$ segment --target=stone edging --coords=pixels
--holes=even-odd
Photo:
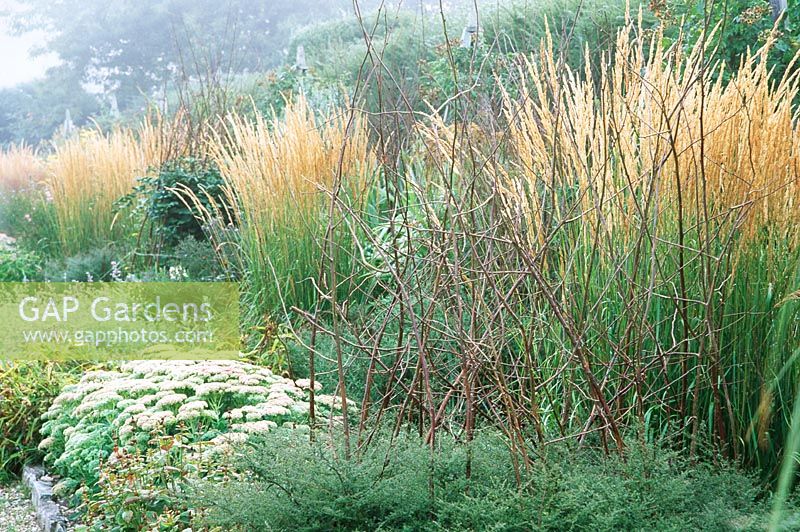
[[[23,470],[23,483],[30,489],[31,495],[31,501],[35,510],[37,523],[43,532],[67,532],[67,521],[62,515],[59,506],[53,501],[52,488],[52,482],[40,479],[45,473],[43,466],[38,466],[26,465]]]

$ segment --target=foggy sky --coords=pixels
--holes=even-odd
[[[34,58],[30,57],[29,52],[30,48],[40,43],[44,35],[40,32],[34,32],[20,36],[12,35],[5,21],[0,20],[0,89],[10,87],[43,76],[47,68],[58,63],[57,57],[53,54],[48,54]],[[13,9],[14,3],[8,0],[0,0],[0,12],[4,9]]]

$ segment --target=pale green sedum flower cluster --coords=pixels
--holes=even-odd
[[[86,374],[79,383],[65,387],[44,416],[43,440],[39,448],[46,453],[45,461],[56,473],[87,485],[97,481],[100,464],[111,457],[115,449],[144,450],[158,437],[176,435],[188,444],[202,445],[205,455],[221,452],[255,434],[278,430],[308,430],[309,391],[312,384],[307,378],[294,381],[274,374],[266,368],[235,361],[171,361],[153,360],[122,363],[115,371],[94,371]],[[321,417],[340,411],[334,396],[316,394],[317,412]],[[320,383],[314,383],[315,391],[321,388]]]

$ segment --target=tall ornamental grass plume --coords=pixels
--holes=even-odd
[[[9,194],[38,187],[43,182],[45,175],[44,165],[42,160],[31,147],[24,144],[10,146],[5,150],[0,150],[0,194]]]
[[[348,197],[358,198],[365,187],[367,174],[374,165],[368,145],[365,122],[359,117],[338,110],[322,116],[316,116],[303,96],[287,103],[283,116],[267,118],[259,114],[252,120],[237,114],[230,115],[222,131],[208,147],[210,156],[218,166],[225,183],[226,204],[236,206],[230,216],[239,229],[239,247],[245,279],[250,285],[247,293],[254,294],[254,307],[260,311],[278,309],[283,304],[310,308],[317,299],[311,279],[317,276],[321,264],[322,241],[325,237],[329,200],[336,178],[340,175],[342,189]],[[228,216],[206,210],[207,223]],[[347,262],[347,255],[341,254],[340,263]],[[342,235],[341,245],[348,235]]]
[[[649,195],[656,218],[675,221],[680,215],[686,223],[735,223],[738,230],[752,236],[767,225],[787,227],[797,221],[798,173],[800,162],[800,139],[792,103],[798,92],[798,74],[782,78],[777,84],[771,84],[766,59],[770,44],[744,58],[728,84],[703,48],[701,39],[689,55],[682,54],[679,46],[664,50],[658,32],[647,33],[631,25],[619,33],[614,53],[601,59],[600,80],[594,80],[587,71],[582,75],[559,63],[549,38],[542,44],[540,61],[526,61],[521,73],[523,97],[517,103],[507,96],[505,110],[516,155],[516,170],[504,179],[505,197],[525,211],[530,236],[541,242],[550,228],[543,222],[548,204],[545,188],[573,189],[568,202],[556,202],[551,205],[559,219],[567,216],[566,209],[576,209],[572,214],[585,214],[616,231],[635,235],[640,221],[642,199]]]
[[[107,134],[95,129],[81,131],[79,135],[58,144],[48,162],[47,186],[52,196],[57,215],[63,251],[70,256],[94,247],[99,243],[117,241],[127,234],[124,221],[116,214],[114,203],[124,195],[130,192],[137,178],[170,158],[184,154],[186,142],[182,137],[180,115],[173,120],[157,117],[147,117],[138,129],[117,129]]]
[[[540,296],[531,310],[548,318],[534,321],[533,336],[549,339],[562,349],[537,349],[535,393],[529,398],[538,408],[553,412],[576,430],[598,430],[616,440],[620,425],[636,422],[652,438],[675,429],[695,453],[705,433],[725,454],[774,470],[788,429],[799,369],[792,354],[800,345],[797,292],[800,285],[798,202],[800,195],[800,126],[792,106],[798,95],[797,73],[771,83],[766,61],[770,43],[743,58],[726,83],[702,38],[688,54],[678,46],[664,49],[659,31],[647,32],[631,20],[618,34],[615,48],[600,60],[599,78],[590,75],[594,59],[587,49],[585,72],[576,72],[561,61],[548,34],[535,61],[525,60],[520,69],[521,95],[505,97],[505,116],[509,129],[510,159],[506,164],[486,166],[496,187],[510,238],[520,251]]]

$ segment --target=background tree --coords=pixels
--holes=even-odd
[[[681,32],[687,51],[696,43],[705,27],[718,28],[708,48],[716,54],[713,58],[723,61],[727,66],[726,74],[736,69],[742,56],[750,49],[754,50],[765,44],[774,27],[774,41],[768,57],[769,66],[773,68],[773,75],[776,80],[783,75],[800,48],[800,14],[797,0],[710,0],[706,1],[686,0],[662,0],[651,2],[652,9],[665,26],[665,34],[668,39],[676,40]],[[775,17],[780,13],[781,5],[786,7],[779,22],[775,25]]]
[[[0,145],[24,142],[35,145],[49,138],[64,122],[66,110],[69,110],[73,121],[78,126],[86,124],[89,117],[95,115],[101,111],[98,99],[85,91],[78,80],[66,67],[61,66],[51,69],[45,78],[0,91]]]
[[[107,98],[95,103],[86,93],[114,94],[120,111],[140,109],[145,99],[172,81],[186,81],[194,76],[198,67],[230,74],[265,70],[283,62],[293,32],[298,26],[345,15],[352,8],[350,0],[295,0],[291,2],[234,0],[119,0],[112,2],[97,0],[19,0],[17,9],[0,11],[0,17],[6,18],[16,33],[43,29],[49,37],[33,53],[56,52],[64,65],[49,72],[45,80],[0,93],[0,143],[6,143],[22,137],[35,141],[48,137],[52,127],[62,120],[67,107],[77,121],[108,106]],[[28,115],[35,117],[32,123],[22,123]]]

